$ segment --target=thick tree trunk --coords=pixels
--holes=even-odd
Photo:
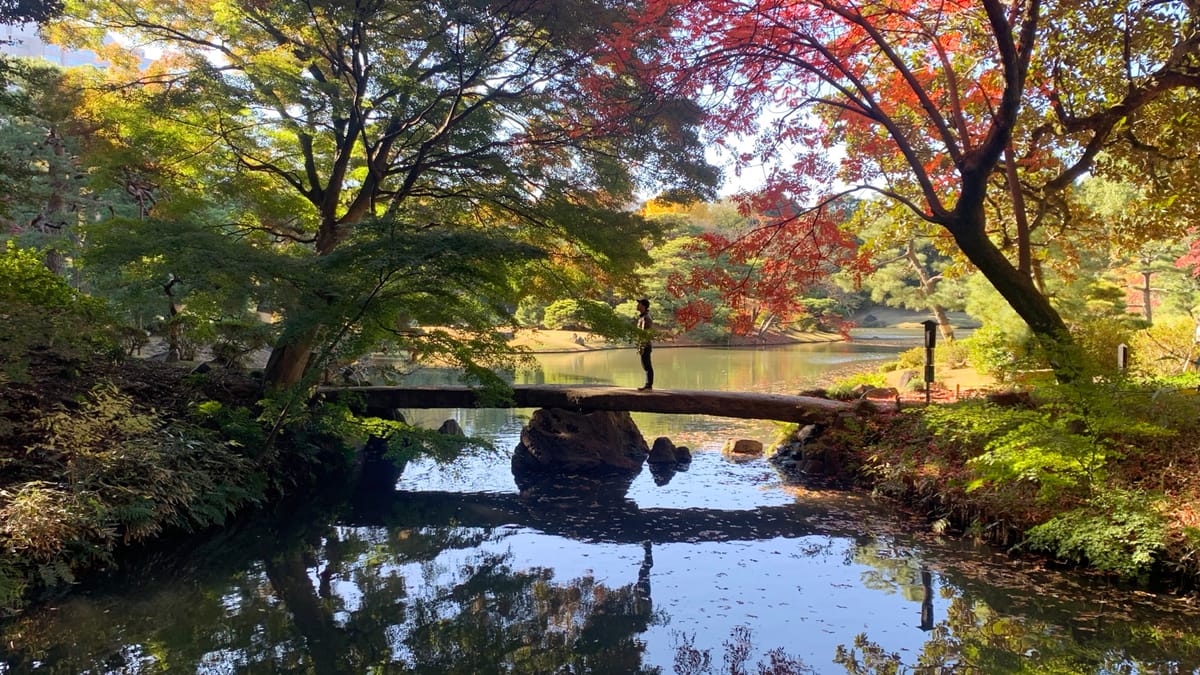
[[[283,389],[300,383],[303,379],[312,356],[317,334],[315,328],[298,335],[285,335],[273,348],[265,368],[263,381],[267,389]]]
[[[1051,364],[1060,381],[1070,381],[1077,375],[1078,359],[1073,340],[1064,322],[1047,297],[1038,291],[1031,277],[1017,269],[988,238],[981,215],[970,222],[960,222],[948,227],[962,253],[970,260],[1023,320],[1048,351]]]
[[[264,387],[268,390],[280,390],[299,384],[303,379],[313,359],[313,353],[318,341],[320,329],[317,325],[301,331],[287,330],[287,323],[281,337],[272,350],[264,371]],[[336,218],[331,216],[324,219],[318,231],[315,252],[318,257],[327,255],[333,251],[340,242],[344,233]]]

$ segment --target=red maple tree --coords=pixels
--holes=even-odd
[[[1037,62],[1046,71],[1030,77],[1037,44],[1063,42],[1043,20],[1095,24],[1104,11],[1038,0],[649,0],[637,34],[657,37],[656,52],[622,54],[620,64],[661,87],[702,100],[710,114],[709,129],[718,140],[754,138],[752,150],[738,155],[738,162],[775,166],[767,178],[764,198],[806,204],[827,204],[838,191],[863,191],[905,205],[918,219],[938,225],[1045,343],[1067,348],[1072,343],[1064,322],[1034,278],[1026,200],[1061,191],[1092,165],[1098,151],[1114,144],[1124,116],[1149,103],[1169,86],[1190,86],[1188,77],[1154,77],[1184,71],[1197,46],[1191,37],[1143,42],[1167,56],[1147,58],[1126,48],[1125,63],[1163,63],[1143,81],[1122,83],[1123,93],[1084,115],[1088,97],[1066,100],[1067,60]],[[848,238],[829,223],[818,207],[767,237],[760,229],[739,240],[718,243],[727,250],[742,249],[791,272],[796,283],[782,288],[801,288],[817,261]],[[819,242],[819,246],[778,247],[779,256],[761,247],[783,236]],[[1130,46],[1151,22],[1129,23],[1124,42]],[[1010,237],[1007,222],[991,222],[1000,213],[1016,222]],[[1125,10],[1146,13],[1162,10],[1146,7]],[[1008,203],[1002,210],[988,199]]]

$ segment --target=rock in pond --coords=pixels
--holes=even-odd
[[[628,412],[599,411],[579,412],[561,409],[542,408],[536,411],[521,433],[521,441],[513,453],[512,470],[520,488],[526,478],[542,476],[548,473],[592,475],[602,473],[638,474],[649,453],[648,445]]]

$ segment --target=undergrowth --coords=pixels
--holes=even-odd
[[[217,431],[189,421],[164,417],[159,411],[142,406],[107,382],[97,385],[76,401],[66,401],[36,417],[39,439],[22,448],[8,447],[4,453],[11,466],[0,482],[0,608],[15,609],[30,591],[72,583],[80,571],[110,565],[117,547],[143,541],[169,530],[192,530],[223,523],[232,513],[263,501],[269,482],[263,467],[256,464],[243,448],[227,441]]]
[[[1042,387],[1029,394],[1011,394],[918,408],[868,422],[860,432],[864,470],[877,493],[905,501],[925,511],[935,529],[954,529],[1001,544],[1104,571],[1125,579],[1147,582],[1160,572],[1194,581],[1200,577],[1200,457],[1197,452],[1200,400],[1193,392],[1146,382],[1098,381],[1083,385]]]

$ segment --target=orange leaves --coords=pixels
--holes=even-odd
[[[772,314],[788,319],[803,315],[806,296],[835,269],[855,260],[855,241],[838,227],[844,214],[835,204],[806,211],[789,201],[776,201],[769,210],[759,213],[750,225],[732,237],[717,233],[708,233],[699,238],[695,254],[710,263],[691,267],[687,275],[675,274],[668,279],[667,288],[674,296],[690,298],[678,318],[686,328],[712,317],[715,290],[719,301],[729,312],[729,320],[735,333],[743,334],[753,328],[755,317]],[[755,201],[747,199],[746,206]]]

